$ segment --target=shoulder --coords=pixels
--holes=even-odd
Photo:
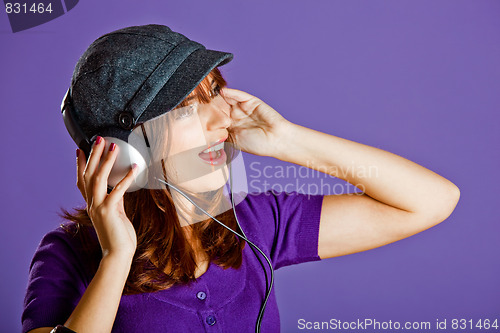
[[[249,240],[264,247],[265,252],[270,253],[277,267],[312,260],[317,260],[317,248],[319,233],[319,228],[323,195],[313,195],[294,192],[276,192],[270,191],[261,193],[249,193],[237,207],[236,212],[242,228]]]
[[[61,247],[66,246],[74,249],[83,248],[90,244],[84,244],[88,242],[92,243],[93,239],[97,241],[97,237],[93,228],[75,223],[71,222],[64,222],[54,229],[46,233],[43,237],[40,243],[37,251],[43,248]]]
[[[92,227],[82,226],[72,222],[66,222],[44,235],[33,257],[30,267],[30,275],[42,274],[46,274],[57,269],[70,271],[74,272],[76,270],[84,283],[90,283],[93,267],[92,263],[96,260],[99,261],[98,242],[95,232]]]
[[[29,277],[24,302],[24,308],[22,318],[23,330],[28,331],[37,327],[53,327],[58,323],[64,322],[78,302],[95,273],[93,264],[99,262],[98,253],[94,251],[92,229],[81,227],[73,223],[65,223],[49,232],[43,237],[33,257],[30,267]]]
[[[269,191],[258,193],[250,193],[236,206],[238,215],[240,213],[247,223],[249,219],[272,222],[275,226],[279,223],[292,219],[319,219],[324,195],[303,194],[296,192],[280,192]]]

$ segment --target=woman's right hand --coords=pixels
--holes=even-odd
[[[114,188],[108,195],[107,190],[107,183],[109,175],[118,153],[118,146],[112,143],[109,148],[107,154],[104,153],[105,143],[103,138],[98,137],[93,146],[87,163],[85,156],[81,150],[77,150],[77,185],[81,193],[87,204],[86,209],[95,229],[102,249],[103,257],[112,256],[117,256],[123,258],[132,259],[137,246],[137,239],[134,227],[128,218],[125,213],[123,196],[125,192],[131,184],[133,182],[137,168],[133,166],[127,174]]]

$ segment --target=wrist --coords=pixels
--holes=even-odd
[[[76,332],[62,325],[58,325],[49,333],[76,333]]]
[[[122,269],[127,271],[130,270],[131,265],[133,260],[133,254],[126,253],[122,252],[107,252],[109,253],[104,253],[100,263],[100,267],[109,267],[113,269]]]
[[[274,149],[272,156],[280,160],[285,161],[290,161],[290,157],[289,155],[294,153],[297,149],[297,137],[299,130],[300,126],[296,124],[286,121],[277,129],[276,134],[276,139],[273,145]]]
[[[121,260],[125,261],[134,257],[136,251],[136,247],[137,246],[126,243],[124,244],[118,244],[113,247],[109,246],[105,247],[101,246],[102,254],[103,258],[106,257],[112,258],[112,260]]]

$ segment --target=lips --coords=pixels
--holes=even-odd
[[[226,155],[224,149],[224,142],[227,138],[219,140],[197,155],[206,163],[212,165],[220,165],[226,162]]]

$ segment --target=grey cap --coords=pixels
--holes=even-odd
[[[96,135],[116,137],[125,141],[135,125],[161,115],[173,109],[188,96],[205,77],[216,67],[228,63],[234,56],[230,53],[208,50],[201,44],[193,41],[165,26],[159,25],[145,25],[125,28],[107,34],[94,41],[77,62],[73,75],[66,105],[71,104],[72,116],[90,142]]]

